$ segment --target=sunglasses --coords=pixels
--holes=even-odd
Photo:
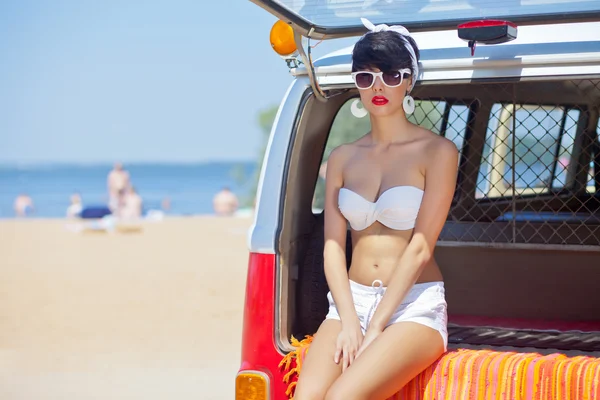
[[[390,72],[359,71],[351,73],[353,79],[355,84],[358,89],[368,89],[372,87],[375,81],[376,77],[379,77],[382,82],[388,87],[399,87],[403,82],[404,74],[411,75],[411,70],[407,68],[398,71]]]

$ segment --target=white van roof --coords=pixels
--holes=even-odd
[[[550,75],[567,76],[596,75],[600,74],[600,22],[573,23],[523,26],[518,28],[518,35],[516,39],[507,43],[495,45],[478,45],[473,56],[466,42],[458,38],[457,30],[449,30],[415,33],[413,36],[419,47],[421,54],[421,71],[419,79],[422,83],[444,80],[458,80],[484,78],[546,76]],[[331,53],[314,61],[316,75],[321,86],[332,86],[352,84],[350,77],[352,45]],[[307,70],[303,67],[290,70],[293,75],[305,75]]]

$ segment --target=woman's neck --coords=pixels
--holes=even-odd
[[[403,113],[396,113],[396,114],[371,118],[371,133],[372,143],[376,145],[379,144],[389,144],[406,140],[409,136],[409,127],[411,124]]]

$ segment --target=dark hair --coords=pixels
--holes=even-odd
[[[407,39],[413,48],[418,61],[420,57],[420,53],[415,41],[412,37],[403,35],[394,31],[382,31],[369,33],[362,37],[355,45],[352,54],[352,71],[376,68],[384,72],[390,72],[397,71],[404,68],[409,68],[414,76],[415,72],[413,68],[410,51],[405,47],[405,42],[402,38]]]

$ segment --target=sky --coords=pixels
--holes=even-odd
[[[248,0],[5,0],[0,2],[0,164],[143,162],[204,162],[222,160],[251,160],[256,159],[262,137],[256,121],[260,110],[279,104],[292,79],[285,62],[270,48],[269,33],[276,18]],[[313,52],[317,57],[352,43],[347,39],[319,45]]]

